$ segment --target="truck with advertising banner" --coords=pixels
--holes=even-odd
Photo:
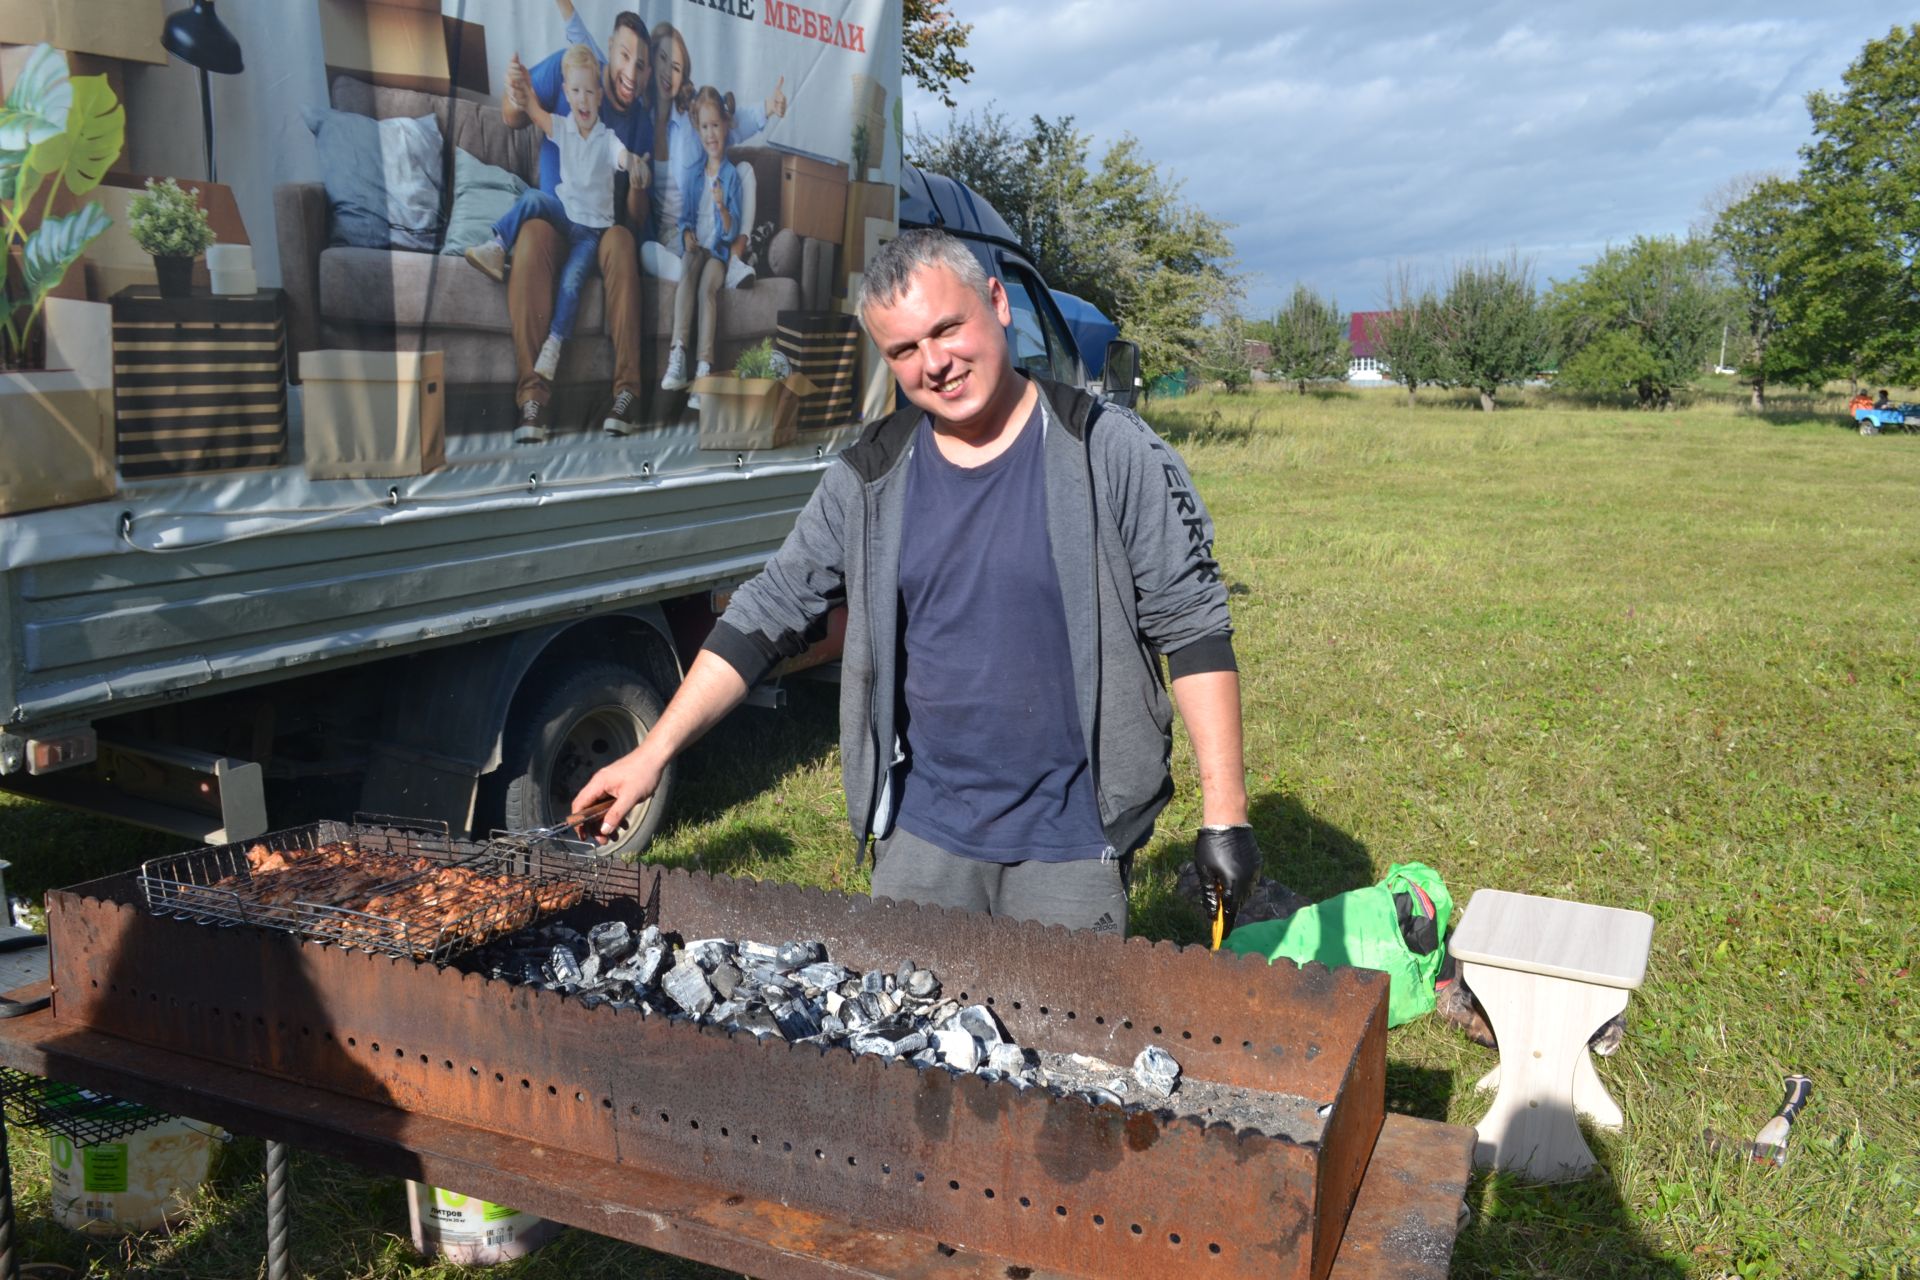
[[[550,823],[593,769],[633,747],[663,705],[725,596],[780,544],[825,466],[896,393],[851,306],[865,260],[898,231],[903,170],[900,5],[877,0],[309,0],[216,6],[211,0],[32,0],[0,9],[0,212],[9,243],[0,368],[0,788],[218,842],[325,811],[423,816],[475,831]],[[1051,299],[1036,277],[1032,368],[1084,377]],[[670,781],[622,833],[634,849],[659,825]]]

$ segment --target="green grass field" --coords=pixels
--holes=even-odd
[[[1647,982],[1630,1002],[1626,1043],[1598,1068],[1629,1118],[1624,1133],[1592,1135],[1607,1174],[1567,1187],[1477,1178],[1454,1274],[1508,1277],[1920,1276],[1920,1018],[1913,975],[1920,923],[1920,437],[1863,438],[1842,427],[1841,396],[1778,401],[1763,418],[1736,411],[1731,390],[1661,414],[1523,403],[1489,417],[1441,396],[1410,410],[1397,392],[1263,393],[1153,405],[1149,416],[1184,451],[1219,522],[1218,554],[1232,585],[1246,700],[1250,787],[1269,872],[1312,898],[1370,883],[1392,862],[1419,858],[1443,872],[1459,903],[1485,885],[1645,910],[1658,920]],[[857,890],[839,795],[831,691],[800,684],[788,713],[743,712],[686,760],[678,818],[655,852],[670,862]],[[86,1247],[47,1222],[37,1155],[17,1142],[24,1256],[106,1276],[255,1276],[264,1219],[257,1144],[235,1144],[192,1226],[169,1241]],[[464,1273],[410,1261],[400,1189],[317,1157],[296,1161],[298,1267],[310,1276],[442,1279]],[[0,839],[17,893],[170,847],[165,840],[0,800]],[[1389,1100],[1400,1109],[1470,1125],[1487,1107],[1471,1086],[1495,1057],[1431,1018],[1392,1033]],[[1140,862],[1135,929],[1192,942],[1201,924],[1171,892],[1199,810],[1185,765],[1179,795]],[[494,1273],[527,1279],[719,1274],[572,1232],[536,1257]],[[1791,1070],[1816,1080],[1785,1170],[1767,1171],[1705,1152],[1703,1128],[1750,1135],[1771,1111]]]

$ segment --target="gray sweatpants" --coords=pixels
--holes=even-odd
[[[1127,895],[1120,862],[1095,858],[1061,862],[1034,861],[995,863],[953,854],[896,826],[891,835],[878,843],[871,896],[985,913],[1125,936],[1127,920]]]

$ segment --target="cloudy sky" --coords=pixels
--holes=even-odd
[[[1231,223],[1254,314],[1271,313],[1297,281],[1334,293],[1346,310],[1373,309],[1396,262],[1439,273],[1460,256],[1514,250],[1532,259],[1539,281],[1570,277],[1606,246],[1640,234],[1685,233],[1716,189],[1740,174],[1792,170],[1809,131],[1805,94],[1839,87],[1841,74],[1866,42],[1913,16],[1901,6],[1857,0],[1548,4],[1493,0],[1476,3],[1340,3],[1311,0],[1054,0],[956,0],[958,15],[974,24],[968,55],[977,73],[956,95],[962,113],[991,106],[1015,118],[1069,115],[1101,145],[1132,133],[1163,170],[1185,180],[1185,197]],[[908,129],[943,130],[948,114],[935,97],[909,89]]]

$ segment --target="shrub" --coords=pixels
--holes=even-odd
[[[767,339],[744,351],[735,366],[735,376],[744,379],[773,379],[783,377],[785,372],[782,366],[786,363],[774,350],[771,340]]]

